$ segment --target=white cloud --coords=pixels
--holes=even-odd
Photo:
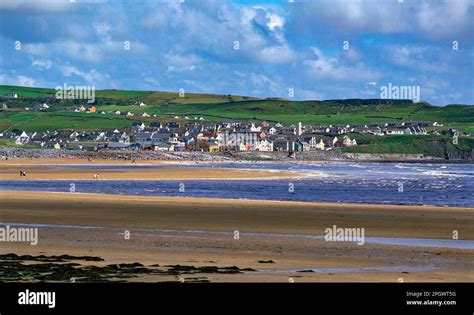
[[[59,54],[65,54],[70,57],[78,60],[99,63],[107,58],[109,59],[113,56],[118,56],[127,53],[131,54],[142,53],[147,49],[146,46],[139,42],[130,42],[130,50],[124,50],[125,43],[121,41],[108,41],[89,43],[69,40],[67,41],[56,41],[51,43],[25,44],[23,49],[28,53],[37,56],[46,57]]]
[[[217,3],[202,4],[202,6],[211,11],[200,10],[200,6],[160,6],[140,23],[149,29],[157,29],[161,33],[182,34],[172,45],[179,48],[180,54],[184,55],[187,51],[202,51],[221,60],[233,60],[241,62],[280,63],[290,62],[297,56],[284,36],[285,18],[271,9],[257,6],[253,7],[246,6],[220,5]],[[234,50],[234,41],[239,41],[239,51]],[[174,64],[171,69],[182,69]]]
[[[380,75],[377,71],[369,69],[363,63],[349,64],[349,65],[342,62],[341,58],[337,57],[326,57],[317,47],[311,47],[315,57],[314,59],[308,59],[303,61],[303,65],[307,67],[307,72],[312,78],[319,79],[342,81],[357,81],[362,80],[364,81],[377,79]]]
[[[417,14],[417,21],[421,29],[432,36],[441,37],[446,37],[461,32],[470,26],[470,31],[472,36],[472,18],[469,14],[469,10],[474,10],[474,2],[469,0],[457,0],[455,1],[441,1],[429,3],[426,2],[420,5]]]
[[[32,66],[38,69],[43,70],[47,70],[51,68],[52,66],[52,61],[50,60],[33,60],[32,62]]]
[[[101,22],[93,25],[97,35],[105,41],[111,41],[110,31],[112,30],[112,26],[109,24],[105,22]]]
[[[17,85],[22,86],[33,87],[37,86],[37,80],[33,79],[33,78],[22,75],[14,75],[10,76],[5,74],[0,74],[0,84],[5,85]]]
[[[45,56],[49,55],[49,50],[46,44],[39,43],[35,44],[24,44],[21,48],[29,54],[39,56]]]
[[[449,64],[452,58],[446,58],[440,49],[426,46],[406,45],[393,45],[388,48],[388,56],[390,56],[391,60],[395,65],[413,70],[425,72],[442,73],[451,72],[455,71],[455,66]]]
[[[255,52],[256,59],[263,63],[271,63],[273,64],[290,62],[294,60],[297,55],[292,49],[287,46],[271,46],[269,47],[265,47],[260,50]]]
[[[474,9],[474,2],[469,0],[409,1],[399,2],[395,0],[391,1],[368,1],[346,0],[332,0],[329,6],[326,1],[302,2],[300,6],[295,6],[295,15],[300,16],[294,22],[301,27],[310,28],[316,25],[320,26],[322,22],[328,24],[333,32],[364,31],[383,33],[394,33],[405,32],[427,36],[431,38],[448,38],[457,34],[469,34],[472,30],[472,18],[469,11]]]
[[[97,85],[97,83],[103,83],[109,80],[110,76],[107,74],[102,74],[95,70],[96,69],[92,69],[89,71],[81,71],[77,68],[74,66],[67,65],[65,66],[61,66],[60,70],[61,70],[62,74],[67,77],[70,77],[74,75],[79,77],[83,79],[87,84],[93,85]]]
[[[106,2],[106,0],[78,0],[74,2],[67,0],[0,0],[0,10],[11,10],[9,11],[18,10],[24,11],[27,10],[49,12],[60,12],[64,11],[73,10],[79,6],[96,4]]]
[[[167,71],[171,72],[190,71],[194,71],[197,67],[197,65],[201,63],[202,59],[198,56],[194,54],[186,55],[182,55],[172,52],[168,52],[164,57],[165,64],[168,65]]]
[[[2,0],[0,3],[0,9],[5,10],[20,10],[29,9],[45,11],[62,11],[70,9],[71,5],[70,1],[58,0],[38,0],[34,1],[28,0]]]
[[[267,75],[263,74],[255,73],[251,73],[250,78],[250,82],[251,80],[254,90],[259,94],[265,93],[263,92],[269,90],[274,94],[272,95],[281,95],[284,93],[284,89],[274,80],[268,77]]]
[[[17,78],[19,85],[24,86],[33,87],[37,85],[37,81],[35,79],[28,77],[20,75],[16,77]]]

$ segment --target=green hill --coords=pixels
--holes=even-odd
[[[357,99],[317,101],[293,101],[282,99],[260,99],[243,96],[208,94],[185,94],[183,98],[176,92],[109,90],[97,90],[95,97],[96,114],[80,113],[71,112],[71,107],[79,105],[90,105],[84,100],[61,100],[55,99],[55,89],[21,87],[17,86],[0,86],[0,97],[8,93],[18,93],[18,99],[3,99],[9,108],[0,112],[0,130],[15,128],[23,130],[86,129],[126,127],[137,121],[169,120],[170,115],[188,116],[191,120],[195,117],[203,117],[206,122],[214,122],[225,119],[264,120],[288,124],[300,122],[308,124],[362,124],[374,122],[413,121],[436,121],[444,125],[441,129],[455,128],[474,133],[474,106],[463,105],[433,106],[425,102],[415,103],[405,100]],[[30,110],[36,105],[47,102],[52,108],[40,112]],[[116,111],[129,111],[137,115],[132,118],[112,114]],[[144,112],[157,117],[142,118],[138,116]],[[144,102],[148,107],[133,106],[137,102]],[[102,110],[107,114],[99,114]],[[28,107],[29,111],[24,110]]]

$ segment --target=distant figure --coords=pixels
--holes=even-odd
[[[101,174],[98,173],[94,174],[94,180],[98,180],[100,175]]]
[[[132,159],[132,164],[135,164],[136,160],[134,159]]]
[[[20,177],[25,176],[26,178],[26,172],[22,170],[20,170]]]

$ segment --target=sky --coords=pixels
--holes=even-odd
[[[456,104],[474,104],[474,0],[307,0],[279,0],[267,1],[235,0],[176,0],[166,1],[88,0],[0,0],[0,84],[53,88],[59,85],[88,85],[100,89],[152,90],[228,94],[261,97],[279,97],[298,100],[312,100],[362,98],[380,98],[382,87],[419,87],[421,100],[437,105]]]

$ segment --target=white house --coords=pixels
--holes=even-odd
[[[345,146],[353,146],[353,142],[354,144],[353,140],[351,140],[348,136],[344,136],[343,139],[342,145]],[[355,144],[357,145],[356,141]]]
[[[273,151],[273,143],[271,140],[264,138],[266,139],[260,139],[256,141],[255,146],[255,150],[258,151]]]
[[[18,96],[17,93],[8,93],[3,96],[6,98],[11,98],[15,99],[19,97]]]
[[[398,129],[388,128],[384,130],[384,133],[387,135],[401,135],[405,134],[405,129]]]
[[[15,144],[20,145],[22,145],[28,143],[30,140],[30,138],[24,130],[20,135],[15,138]]]
[[[250,130],[252,132],[259,132],[261,131],[261,127],[259,126],[255,126],[255,123],[251,123]]]
[[[267,133],[271,135],[275,135],[277,133],[277,129],[274,127],[270,127],[272,128],[269,128]]]
[[[425,135],[427,134],[426,129],[418,126],[412,126],[414,127],[410,127],[406,128],[406,133],[412,135]]]

